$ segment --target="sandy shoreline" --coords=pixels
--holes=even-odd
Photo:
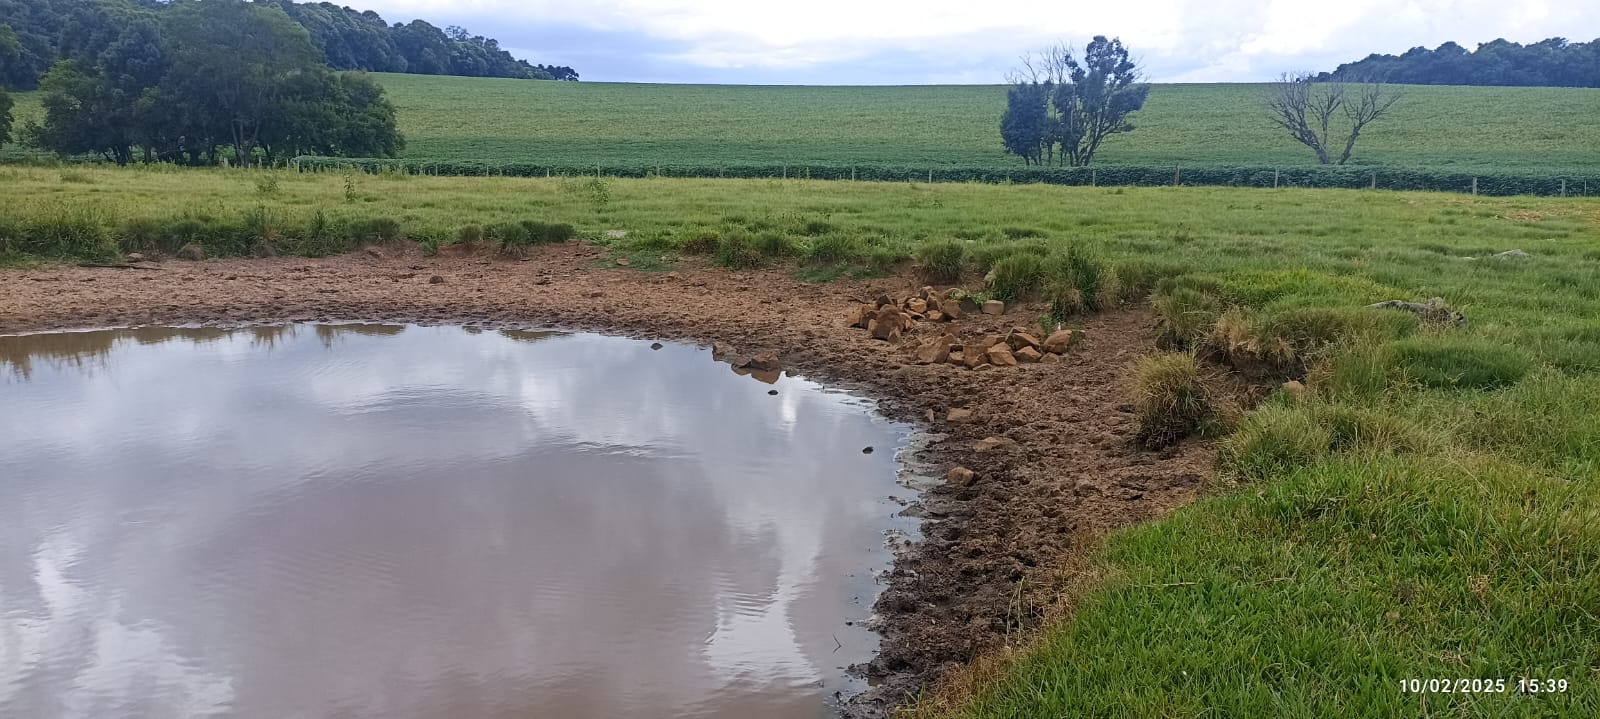
[[[442,324],[545,326],[705,344],[725,343],[744,353],[774,350],[784,366],[830,385],[864,391],[891,417],[932,429],[929,445],[911,459],[939,474],[960,464],[977,473],[969,486],[941,485],[923,493],[924,539],[900,558],[877,605],[884,645],[866,672],[879,680],[875,689],[851,702],[851,714],[869,717],[983,651],[1018,635],[1017,581],[1055,568],[1106,530],[1155,517],[1193,497],[1212,464],[1209,446],[1190,442],[1159,454],[1136,447],[1124,375],[1133,359],[1154,349],[1150,318],[1144,310],[1118,310],[1081,319],[1084,337],[1059,364],[1028,364],[979,372],[949,365],[916,365],[911,350],[915,336],[953,330],[965,338],[1034,325],[1039,313],[1026,307],[999,317],[972,315],[953,323],[921,326],[908,339],[888,344],[845,324],[853,306],[884,293],[904,298],[918,287],[910,277],[806,285],[783,270],[738,272],[693,266],[662,275],[598,266],[599,249],[575,244],[540,249],[529,261],[424,257],[395,248],[380,256],[357,254],[325,259],[286,258],[159,263],[152,271],[64,266],[0,271],[0,333],[156,324],[246,324],[284,322],[376,321]],[[977,453],[975,441],[998,436],[1016,441],[1009,449]],[[972,410],[972,421],[952,424],[945,421],[951,407]]]

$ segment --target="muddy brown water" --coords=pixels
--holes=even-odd
[[[888,554],[885,537],[915,529],[898,504],[912,493],[896,483],[896,450],[905,446],[909,428],[878,418],[866,401],[788,376],[769,384],[736,375],[701,348],[595,335],[387,325],[293,325],[246,329],[158,328],[0,337],[0,717],[827,717],[834,697],[863,688],[844,668],[870,658],[877,639],[864,627]]]

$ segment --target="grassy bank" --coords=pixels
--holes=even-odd
[[[480,160],[562,166],[745,165],[819,165],[936,168],[940,166],[1022,168],[1018,159],[1004,155],[997,131],[1005,93],[1000,86],[778,87],[565,83],[410,75],[377,75],[397,107],[408,158],[442,161]],[[1600,170],[1600,90],[1584,89],[1410,86],[1392,117],[1372,126],[1362,139],[1353,162],[1361,166],[1467,172],[1578,173]],[[1238,166],[1296,168],[1314,165],[1312,153],[1271,127],[1261,106],[1266,87],[1246,84],[1156,85],[1133,133],[1108,140],[1099,158],[1102,163],[1142,166]],[[36,92],[18,95],[18,123],[39,113]]]
[[[793,265],[809,277],[900,269],[911,259],[993,296],[1051,299],[1064,315],[1101,303],[1154,301],[1170,345],[1204,357],[1207,371],[1228,367],[1267,383],[1294,377],[1310,385],[1299,399],[1278,395],[1243,420],[1224,416],[1218,493],[1162,521],[1111,536],[1094,562],[1101,581],[1073,612],[971,691],[928,700],[924,714],[956,717],[1131,716],[1593,716],[1600,712],[1600,424],[1591,416],[1600,399],[1600,201],[1346,191],[1056,187],[789,181],[452,178],[10,168],[0,170],[0,251],[82,256],[204,245],[208,252],[324,252],[393,237],[443,245],[461,239],[493,245],[520,226],[531,243],[563,224],[648,268],[693,252],[732,267]],[[1400,679],[1565,679],[1566,692],[1548,695],[1403,693]],[[1465,316],[1464,324],[1365,307],[1372,302],[1437,297]]]

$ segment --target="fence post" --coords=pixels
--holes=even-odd
[[[1097,187],[1097,178],[1096,174],[1097,172],[1097,168],[1091,168],[1091,187]]]
[[[1181,164],[1175,166],[1174,185],[1175,187],[1180,186],[1181,180]]]
[[[1478,194],[1478,178],[1472,177],[1471,192],[1474,196]]]
[[[783,179],[787,180],[787,168],[786,164],[782,167]]]
[[[1368,189],[1376,190],[1376,174],[1374,171],[1371,175],[1371,181]]]
[[[928,177],[927,181],[930,185],[933,181],[933,171],[930,167],[927,177]]]
[[[1280,171],[1276,169],[1274,171],[1274,183],[1273,188],[1276,189],[1279,187],[1279,177]]]
[[[851,171],[851,181],[857,181],[857,175],[855,166],[852,166]]]
[[[1564,179],[1562,179],[1561,184],[1561,197],[1567,197],[1567,181]]]

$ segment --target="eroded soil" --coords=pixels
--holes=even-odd
[[[939,484],[921,495],[925,539],[902,553],[877,604],[883,638],[880,656],[863,670],[879,681],[872,691],[849,702],[848,715],[874,717],[980,652],[1010,639],[1040,608],[1015,590],[1023,578],[1042,578],[1108,530],[1155,517],[1194,497],[1212,460],[1210,447],[1192,441],[1159,453],[1137,447],[1125,376],[1132,359],[1155,349],[1151,318],[1142,310],[1112,311],[1080,319],[1083,336],[1059,364],[1032,364],[976,371],[946,364],[916,365],[911,350],[918,339],[953,331],[966,338],[1034,325],[1043,308],[1017,307],[1000,316],[974,314],[950,324],[923,323],[895,344],[871,339],[865,331],[845,326],[851,309],[883,293],[904,297],[918,288],[911,277],[807,285],[785,271],[736,272],[692,266],[666,275],[600,266],[600,249],[575,244],[545,248],[524,262],[475,258],[425,258],[399,249],[316,260],[300,258],[150,263],[151,270],[69,267],[0,271],[0,333],[153,324],[368,321],[562,327],[689,342],[731,344],[741,353],[776,351],[785,367],[833,385],[865,391],[893,418],[918,422],[929,431],[929,443],[911,460],[939,478],[956,465],[976,472],[970,485]],[[1016,442],[980,453],[974,443],[994,436]],[[954,425],[945,420],[951,408],[971,409],[972,420]]]

